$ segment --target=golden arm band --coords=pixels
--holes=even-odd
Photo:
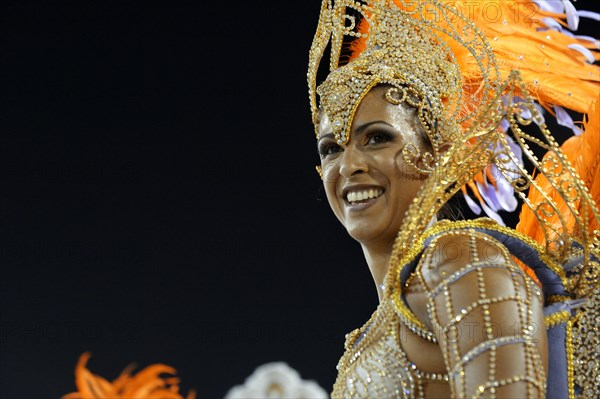
[[[460,230],[437,236],[426,250],[417,268],[417,275],[426,292],[428,323],[435,332],[447,366],[452,394],[454,398],[507,397],[545,398],[547,360],[546,335],[543,314],[543,300],[541,291],[537,286],[512,259],[511,255],[503,245],[489,236],[474,230]]]

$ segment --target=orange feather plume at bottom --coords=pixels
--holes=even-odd
[[[60,399],[123,399],[127,398],[146,399],[184,399],[179,392],[179,379],[175,377],[161,378],[160,374],[175,375],[175,368],[162,364],[153,364],[141,370],[136,374],[132,375],[133,366],[127,367],[114,381],[110,382],[99,376],[95,375],[86,368],[87,363],[91,356],[90,352],[85,352],[80,357],[75,370],[75,376],[77,391],[65,395]],[[195,391],[191,391],[185,399],[195,399]]]

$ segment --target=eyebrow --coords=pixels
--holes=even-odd
[[[354,132],[355,133],[360,135],[361,134],[369,127],[372,125],[377,124],[383,124],[389,127],[393,128],[393,126],[387,122],[382,120],[374,120],[376,121],[371,121],[363,124],[357,127]],[[334,137],[333,133],[328,133],[319,137],[318,143],[319,142],[323,139],[327,138],[331,138],[334,139]]]
[[[359,134],[363,133],[364,131],[365,130],[372,125],[377,124],[383,124],[389,127],[392,127],[393,129],[393,126],[387,122],[382,120],[377,120],[369,122],[368,122],[359,126],[355,129],[355,132]]]
[[[318,143],[322,142],[320,141],[326,138],[329,138],[334,139],[334,137],[333,133],[328,133],[326,134],[325,134],[319,137],[318,142]]]

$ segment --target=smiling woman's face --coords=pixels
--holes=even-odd
[[[366,95],[356,110],[350,132],[350,138],[347,144],[338,145],[333,135],[329,117],[323,113],[319,125],[318,149],[321,161],[325,191],[330,205],[335,215],[353,238],[362,243],[376,242],[393,243],[408,207],[422,185],[424,177],[402,159],[402,150],[407,144],[415,146],[422,153],[427,150],[421,133],[415,109],[406,105],[393,105],[384,98],[389,87],[377,86]]]

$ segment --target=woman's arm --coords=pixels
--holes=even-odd
[[[546,333],[543,316],[543,301],[540,289],[513,260],[507,249],[495,239],[473,230],[461,230],[439,236],[426,250],[417,269],[417,275],[426,289],[428,322],[436,333],[448,371],[453,397],[459,398],[486,397],[545,398],[547,360]]]

